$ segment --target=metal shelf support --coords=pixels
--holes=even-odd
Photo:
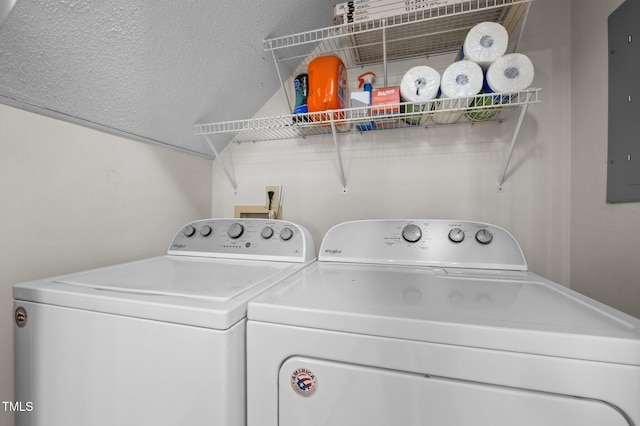
[[[342,189],[343,193],[347,193],[347,183],[344,168],[343,162],[340,149],[339,144],[337,133],[336,126],[333,113],[331,113],[331,126],[333,139],[336,152],[337,159],[339,167],[340,177],[342,185]]]
[[[527,102],[521,108],[521,109],[512,138],[508,152],[504,162],[500,176],[498,182],[498,191],[502,192],[504,190],[503,186],[508,168],[516,145],[521,127],[528,108],[528,103],[531,97],[531,93],[528,93],[527,98]]]
[[[222,168],[234,190],[234,194],[237,194],[237,184],[235,179],[231,173],[227,166],[221,157],[213,142],[211,140],[209,136],[205,134],[204,136],[208,144],[215,155],[215,159],[219,161]]]

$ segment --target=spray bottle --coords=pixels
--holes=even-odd
[[[372,93],[373,89],[372,84],[375,78],[375,73],[368,71],[358,76],[359,84],[359,88],[364,88],[364,92],[368,92],[368,100],[367,104],[371,107],[372,101]],[[375,129],[375,124],[372,120],[371,122],[357,125],[356,128],[361,131],[370,130]]]

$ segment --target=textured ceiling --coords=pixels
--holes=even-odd
[[[339,0],[281,0],[259,1],[239,0],[227,1],[203,0],[132,0],[110,1],[88,0],[19,0],[0,28],[0,102],[10,105],[140,140],[155,142],[210,156],[212,152],[203,138],[193,136],[193,123],[225,121],[252,117],[280,87],[271,55],[263,50],[263,39],[330,26],[332,6]],[[229,140],[216,141],[220,150]]]

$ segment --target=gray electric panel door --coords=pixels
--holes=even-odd
[[[608,17],[609,76],[608,151],[607,203],[635,202],[640,201],[640,0],[627,0]]]

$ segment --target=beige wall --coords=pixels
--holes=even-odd
[[[607,17],[623,2],[619,0],[573,0],[571,22],[572,50],[572,135],[571,210],[571,286],[579,291],[640,318],[640,203],[606,204],[607,142],[608,62]]]
[[[164,148],[129,140],[0,105],[0,249],[0,401],[13,401],[13,317],[11,285],[18,282],[161,254],[165,252],[175,232],[188,221],[209,216],[211,203],[211,161]],[[13,417],[0,406],[0,426],[13,425]]]
[[[233,205],[262,204],[265,185],[284,185],[284,218],[301,222],[310,228],[318,244],[326,231],[335,224],[346,220],[362,218],[444,218],[478,220],[493,223],[512,231],[521,243],[531,269],[569,286],[571,125],[569,0],[533,2],[519,51],[528,55],[534,63],[536,74],[533,86],[542,88],[542,103],[529,107],[503,192],[497,191],[497,181],[516,120],[513,116],[507,123],[387,132],[348,136],[341,139],[349,192],[342,194],[331,138],[324,138],[231,145],[222,156],[231,165],[238,183],[238,194],[234,193],[216,161],[213,179],[214,191],[213,212],[216,217],[233,215]],[[280,92],[259,115],[286,113],[284,98]],[[350,78],[357,77],[357,69]]]

